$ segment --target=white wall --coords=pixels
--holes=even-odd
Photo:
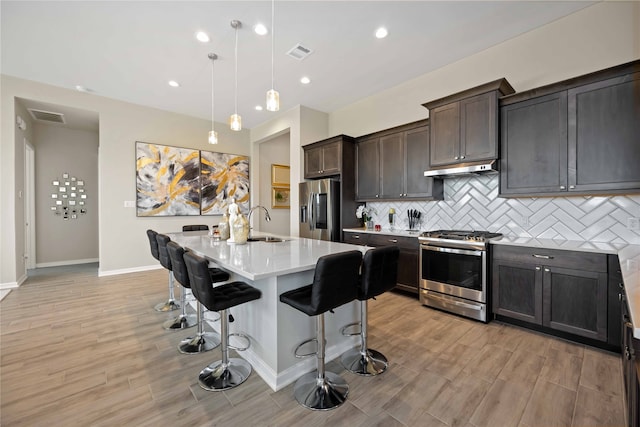
[[[631,61],[640,58],[640,2],[609,1],[596,4],[578,12],[429,73],[340,109],[329,114],[329,135],[347,134],[355,137],[429,117],[428,110],[420,104],[503,77],[507,79],[516,91],[523,91]]]
[[[16,78],[2,75],[0,82],[1,121],[0,142],[0,219],[4,229],[0,246],[0,284],[15,284],[25,273],[23,262],[19,262],[16,253],[23,253],[24,231],[20,225],[24,222],[22,203],[17,200],[18,190],[23,189],[24,163],[20,135],[10,123],[15,123],[14,99],[18,97],[94,111],[99,114],[100,123],[99,136],[100,140],[99,157],[99,242],[100,274],[109,274],[157,266],[157,262],[151,257],[145,232],[149,228],[161,231],[178,231],[183,224],[196,222],[194,217],[137,218],[134,208],[123,208],[123,201],[135,201],[135,141],[139,141],[212,151],[212,147],[207,142],[210,121],[186,116]],[[217,124],[216,128],[222,142],[213,149],[220,152],[249,155],[249,131],[231,132],[225,124]],[[220,217],[198,217],[197,222],[217,223]]]
[[[259,145],[260,170],[259,183],[260,204],[266,207],[269,210],[272,221],[268,222],[264,220],[264,213],[257,211],[255,212],[252,219],[255,229],[276,234],[285,235],[289,235],[291,209],[276,209],[272,207],[271,198],[271,165],[275,164],[284,165],[289,165],[289,150],[290,135],[287,133],[264,142]]]
[[[98,206],[98,146],[99,138],[97,132],[37,123],[33,144],[35,148],[36,220],[36,267],[98,261],[99,251],[98,231],[99,225]],[[52,181],[62,181],[62,172],[66,172],[84,182],[84,193],[87,197],[85,203],[86,214],[77,213],[77,218],[65,220],[61,215],[55,215],[50,208],[56,202],[51,197],[52,192],[59,193],[53,188]],[[79,211],[80,205],[74,208]]]

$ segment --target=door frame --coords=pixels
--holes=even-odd
[[[23,139],[24,149],[25,169],[23,201],[24,203],[25,251],[24,258],[26,270],[36,268],[36,225],[35,202],[35,149],[26,138]]]

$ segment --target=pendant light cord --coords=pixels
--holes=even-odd
[[[274,34],[275,29],[274,20],[274,6],[275,0],[272,0],[271,21],[271,30],[272,34],[271,43],[271,81],[272,83],[271,88],[274,89]]]
[[[234,64],[235,70],[235,109],[234,113],[237,114],[237,82],[238,78],[237,73],[238,49],[238,28],[236,25],[235,30],[235,62],[234,60],[235,66]]]
[[[211,129],[213,132],[214,128],[214,68],[215,58],[211,58],[212,65],[211,78],[211,94],[212,92],[211,101]]]

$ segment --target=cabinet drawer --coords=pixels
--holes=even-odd
[[[361,245],[368,245],[368,233],[346,232],[346,230],[343,234],[343,242],[345,243]]]
[[[369,234],[368,244],[372,246],[386,246],[395,245],[402,249],[417,250],[419,246],[418,239],[413,237],[406,237],[393,235],[375,234]]]
[[[607,273],[607,256],[604,254],[586,252],[524,247],[504,245],[493,245],[493,258],[498,259],[533,264],[543,265],[553,267],[571,268],[586,271],[602,272]]]

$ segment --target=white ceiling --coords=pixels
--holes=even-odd
[[[265,93],[270,87],[271,35],[261,37],[252,32],[252,26],[261,21],[270,27],[271,1],[41,1],[3,1],[1,5],[1,73],[72,89],[79,84],[98,95],[207,119],[211,118],[211,63],[207,56],[209,52],[217,53],[215,84],[216,121],[226,122],[234,107],[234,31],[229,24],[232,19],[240,20],[244,26],[239,31],[238,86],[238,112],[243,118],[243,126],[250,128],[273,118],[276,113],[254,110],[255,105],[264,104]],[[275,1],[275,88],[280,92],[282,112],[300,104],[325,112],[330,112],[575,12],[594,3],[579,1],[445,1],[279,1]],[[286,52],[298,42],[315,51],[302,62],[286,56]],[[381,40],[374,38],[374,31],[381,25],[388,27],[389,37]],[[204,44],[194,39],[197,30],[209,32],[211,42]],[[308,87],[298,83],[303,74],[313,80]],[[182,86],[174,89],[166,83],[173,78]]]

